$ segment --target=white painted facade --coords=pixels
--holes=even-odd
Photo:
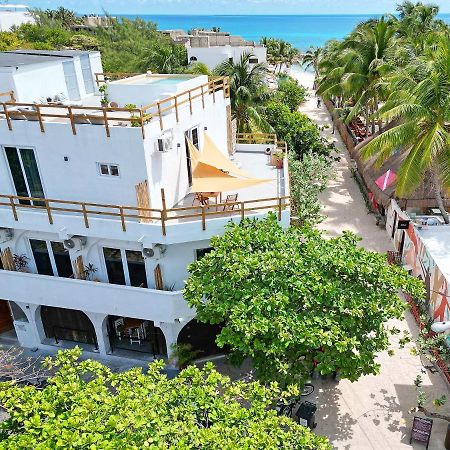
[[[234,63],[238,62],[243,54],[248,53],[254,56],[254,63],[267,63],[267,51],[266,47],[260,45],[256,46],[238,46],[225,45],[221,46],[199,47],[187,47],[188,57],[188,62],[191,63],[200,62],[206,64],[211,71],[213,69],[223,62],[231,59]]]
[[[10,5],[10,7],[3,7],[0,4],[0,31],[9,31],[12,27],[21,25],[27,23],[34,23],[35,21],[31,15],[26,9],[22,8],[17,8],[13,5]]]
[[[63,94],[68,103],[81,104],[81,100],[93,95],[98,92],[95,83],[95,73],[102,73],[102,67],[100,52],[68,51],[60,53],[49,51],[22,50],[0,53],[0,92],[13,91],[17,102],[42,103],[42,99],[53,98],[57,95]],[[83,65],[85,61],[89,67],[83,76]]]
[[[187,265],[196,259],[198,250],[208,249],[211,236],[224,233],[225,225],[231,220],[239,222],[242,216],[238,211],[206,217],[204,225],[201,216],[167,220],[164,231],[160,218],[148,221],[125,217],[122,224],[117,208],[86,206],[92,210],[114,213],[115,216],[90,213],[84,217],[80,205],[52,202],[51,207],[71,208],[75,211],[51,210],[51,219],[46,209],[16,206],[16,218],[10,206],[0,204],[0,250],[28,257],[24,272],[0,270],[0,298],[15,303],[25,314],[13,322],[22,346],[44,348],[54,344],[42,317],[42,310],[48,307],[82,311],[89,319],[93,327],[98,350],[103,357],[112,357],[116,354],[111,341],[111,316],[150,321],[164,336],[167,354],[183,328],[196,314],[184,300],[181,290],[188,275]],[[207,131],[218,147],[227,155],[228,142],[227,113],[230,102],[222,89],[213,94],[206,89],[203,97],[179,105],[177,115],[173,108],[163,113],[162,122],[156,117],[145,123],[144,128],[111,124],[108,138],[104,125],[76,124],[76,135],[68,119],[53,118],[43,121],[43,132],[36,120],[11,120],[11,130],[4,115],[0,115],[0,196],[0,203],[9,202],[7,195],[15,196],[18,192],[8,155],[12,149],[32,149],[45,198],[71,202],[87,202],[91,204],[137,206],[136,185],[147,180],[149,207],[158,210],[164,208],[160,189],[164,189],[166,208],[192,204],[188,175],[185,133],[196,127],[199,137],[199,148],[203,147],[203,132]],[[205,76],[152,76],[150,80],[144,75],[108,83],[108,98],[122,107],[130,103],[142,106],[208,83]],[[239,191],[239,201],[279,197],[289,195],[287,165],[280,171],[268,164],[269,160],[265,153],[267,145],[236,145],[233,158],[236,164],[256,177],[270,179],[274,181]],[[10,71],[14,89],[21,101],[47,95],[55,87],[60,61],[31,64],[22,71]],[[84,236],[84,246],[68,250],[72,270],[76,273],[75,261],[81,256],[84,266],[91,265],[97,270],[90,281],[59,276],[57,260],[52,246],[74,236]],[[127,251],[141,255],[144,248],[153,248],[156,254],[143,258],[146,288],[133,285]],[[105,247],[120,251],[124,279],[122,285],[112,284],[104,252]],[[45,243],[53,276],[41,273],[31,244],[37,240]],[[155,145],[160,137],[172,136],[170,149],[161,153]],[[99,104],[99,96],[84,93],[80,85],[81,102],[88,105]],[[289,226],[289,207],[281,207],[280,199],[279,218],[282,226]],[[93,73],[101,71],[101,61],[97,52],[90,54]],[[118,176],[101,175],[100,164],[117,167]],[[159,264],[164,290],[158,290],[154,273]],[[245,213],[252,217],[265,217],[267,210]],[[33,87],[33,74],[39,73],[39,79]],[[49,76],[51,63],[54,67],[53,76]],[[21,77],[29,79],[21,85]]]

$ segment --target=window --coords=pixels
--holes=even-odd
[[[208,248],[197,249],[195,250],[196,254],[196,260],[198,261],[203,258],[206,254],[210,253],[213,249],[212,247],[208,247]]]
[[[33,255],[33,256],[38,274],[53,276],[69,278],[73,276],[73,270],[71,261],[68,250],[64,248],[63,242],[57,242],[33,239],[29,240]]]
[[[109,283],[124,285],[139,287],[147,287],[147,277],[145,267],[145,262],[141,251],[107,248],[103,248],[103,250]]]
[[[114,176],[118,177],[119,175],[119,166],[116,164],[102,163],[98,163],[98,167],[100,175],[105,176]]]
[[[44,193],[35,155],[33,149],[27,148],[5,147],[5,151],[10,171],[16,192],[18,196],[40,198],[44,198]],[[19,203],[26,204],[30,204],[30,200],[19,200]],[[33,204],[41,207],[44,203],[34,201]]]
[[[259,62],[258,58],[249,58],[249,63],[252,64],[257,64]]]
[[[191,62],[194,62],[198,60],[197,57],[193,56],[191,56],[190,59]]]

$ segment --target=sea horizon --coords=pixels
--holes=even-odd
[[[378,18],[391,13],[379,14],[300,14],[296,15],[278,14],[241,14],[237,15],[225,14],[185,14],[181,15],[173,14],[120,14],[108,13],[112,16],[133,19],[138,17],[144,20],[156,23],[159,30],[178,29],[188,30],[194,28],[208,28],[217,27],[234,35],[238,35],[248,40],[258,42],[263,37],[274,37],[284,39],[302,51],[312,46],[316,47],[322,46],[331,39],[341,39],[353,30],[358,23],[372,18]],[[437,16],[446,22],[450,23],[450,13],[445,13]]]

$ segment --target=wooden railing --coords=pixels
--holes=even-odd
[[[216,92],[223,90],[223,96],[226,98],[230,96],[230,92],[229,77],[221,77],[219,78],[212,78],[209,82],[186,91],[142,107],[141,109],[144,121],[148,120],[155,116],[159,117],[161,131],[164,129],[163,118],[164,114],[172,110],[175,112],[176,121],[179,122],[179,108],[185,104],[189,104],[190,113],[192,116],[193,110],[193,101],[201,98],[202,107],[205,108],[205,95],[212,95],[214,104],[216,100]]]
[[[135,206],[128,206],[52,199],[9,195],[0,195],[0,207],[9,207],[15,221],[19,221],[21,211],[29,209],[44,211],[50,224],[54,224],[54,213],[76,213],[83,221],[86,228],[90,228],[90,220],[94,217],[101,216],[111,218],[119,222],[124,233],[127,228],[127,221],[132,220],[144,223],[160,223],[162,234],[166,236],[166,226],[168,221],[194,219],[200,222],[202,230],[206,230],[206,223],[209,218],[220,217],[230,217],[237,216],[243,219],[249,214],[259,211],[275,211],[281,221],[282,211],[289,206],[289,196],[265,198],[238,202],[212,204],[208,206],[203,205],[165,208],[164,192],[162,189],[163,209],[144,208]]]
[[[239,144],[262,144],[275,145],[278,151],[280,151],[286,154],[287,152],[287,143],[283,141],[279,141],[276,134],[266,133],[237,133],[236,138],[236,142]]]
[[[1,92],[0,93],[0,99],[4,100],[3,99],[3,97],[8,97],[10,102],[15,102],[15,99],[14,92],[12,89],[11,91]]]
[[[141,128],[143,138],[145,138],[144,126],[155,117],[159,118],[160,128],[164,130],[164,122],[163,115],[169,111],[174,110],[177,123],[180,119],[179,114],[180,106],[189,103],[190,114],[193,114],[193,101],[201,97],[202,108],[205,109],[205,97],[210,94],[216,102],[216,93],[222,90],[224,97],[229,97],[230,93],[229,79],[226,77],[211,79],[208,83],[180,93],[170,97],[140,108],[97,107],[57,105],[26,103],[17,103],[13,100],[1,103],[0,118],[6,119],[9,130],[12,130],[12,125],[15,120],[27,120],[39,122],[41,132],[45,132],[45,125],[46,119],[55,119],[66,120],[70,123],[73,134],[77,134],[77,124],[92,124],[104,126],[107,137],[110,137],[110,127],[112,126],[128,124],[132,126]]]

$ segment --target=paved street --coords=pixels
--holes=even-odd
[[[398,338],[392,338],[392,346],[396,352],[392,358],[385,353],[380,355],[378,360],[381,365],[381,373],[377,376],[366,376],[354,383],[344,380],[338,383],[331,380],[319,380],[315,382],[317,388],[313,395],[318,405],[317,424],[316,433],[329,437],[335,448],[349,450],[382,450],[421,449],[425,446],[419,443],[409,444],[410,432],[413,414],[408,411],[415,406],[416,395],[413,381],[421,371],[422,365],[419,357],[412,356],[410,350],[413,344],[404,349],[399,349]],[[331,118],[324,106],[317,108],[317,100],[312,89],[313,75],[305,72],[293,72],[302,84],[310,89],[310,98],[299,108],[320,126],[329,125],[323,132],[324,137],[335,142],[340,161],[335,163],[333,172],[334,176],[327,189],[321,196],[323,214],[328,217],[320,224],[320,228],[332,236],[339,234],[344,230],[351,230],[362,237],[361,245],[370,250],[384,252],[391,249],[390,241],[385,231],[375,225],[375,216],[368,214],[363,198],[355,181],[351,176],[348,153],[338,135],[332,135]],[[444,394],[450,397],[447,383],[437,374],[431,374],[428,370],[423,376],[425,391],[430,394],[431,399]],[[435,419],[429,449],[434,450],[444,449],[444,439],[448,423]],[[392,323],[398,328],[416,334],[417,328],[411,315],[408,311],[405,321]],[[450,405],[445,405],[440,412],[450,411]]]

